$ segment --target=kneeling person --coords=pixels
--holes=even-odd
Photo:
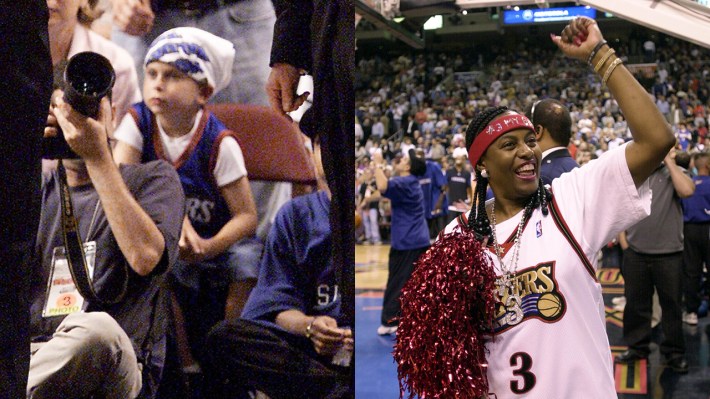
[[[45,135],[51,135],[58,121],[70,147],[82,159],[62,161],[60,168],[43,176],[41,217],[32,267],[31,302],[32,353],[27,392],[28,398],[77,398],[97,396],[120,399],[140,397],[154,398],[165,358],[165,322],[166,305],[161,288],[165,273],[178,256],[178,243],[184,209],[184,197],[178,176],[170,165],[163,161],[117,167],[111,156],[107,135],[112,126],[110,101],[104,97],[97,119],[86,118],[62,102],[50,112]],[[77,290],[68,267],[64,240],[59,173],[66,169],[66,186],[71,196],[79,234],[83,242],[94,289],[99,300],[82,297]]]

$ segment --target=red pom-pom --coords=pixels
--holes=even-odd
[[[468,229],[458,230],[441,238],[416,262],[413,274],[401,292],[401,315],[393,354],[398,366],[400,386],[400,399],[407,390],[411,399],[415,394],[422,398],[478,398],[488,396],[488,382],[486,376],[485,342],[493,324],[496,300],[494,294],[496,276],[490,259],[482,245]]]

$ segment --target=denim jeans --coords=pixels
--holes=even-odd
[[[178,260],[168,273],[171,288],[183,312],[184,322],[193,356],[201,360],[204,339],[210,328],[225,317],[225,307],[230,283],[251,279],[256,280],[263,247],[263,243],[255,237],[248,237],[232,245],[228,251],[213,259],[193,264]]]
[[[232,245],[229,249],[215,258],[197,263],[191,264],[178,260],[169,271],[171,277],[175,279],[177,283],[195,292],[203,288],[204,283],[211,287],[226,287],[229,283],[258,278],[260,260],[263,249],[263,242],[255,237],[247,237]]]
[[[152,31],[142,37],[129,35],[113,27],[112,40],[125,49],[133,56],[140,81],[143,80],[143,63],[147,50],[154,39],[162,33],[172,28],[185,26],[194,27],[207,31],[232,42],[236,50],[232,80],[229,86],[218,93],[212,98],[212,102],[226,102],[268,105],[268,100],[264,88],[270,72],[269,64],[275,14],[270,0],[243,0],[207,13],[189,17],[179,10],[164,10],[156,13]]]
[[[365,230],[366,239],[371,243],[381,243],[381,239],[379,230],[378,215],[378,210],[374,208],[370,209],[366,209],[362,211],[362,220]]]

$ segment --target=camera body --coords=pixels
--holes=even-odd
[[[88,117],[96,118],[99,112],[101,99],[105,96],[110,96],[115,79],[115,73],[110,63],[106,58],[95,52],[80,52],[69,59],[64,70],[63,99],[78,112]],[[76,159],[80,158],[68,145],[60,128],[57,126],[58,134],[53,137],[44,137],[42,143],[42,158],[47,159]]]

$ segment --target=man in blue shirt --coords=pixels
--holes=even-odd
[[[697,175],[692,178],[695,188],[694,195],[682,199],[684,226],[684,245],[683,258],[685,311],[683,315],[683,322],[692,325],[698,324],[698,309],[701,302],[700,298],[703,264],[710,265],[710,243],[708,239],[710,233],[710,153],[699,153],[694,156],[693,161],[694,165],[697,170]],[[710,280],[710,274],[705,275],[706,286]]]
[[[388,180],[382,168],[375,168],[375,177],[377,188],[383,196],[390,199],[392,212],[391,221],[391,246],[389,256],[389,273],[383,301],[383,308],[381,318],[381,325],[377,330],[378,335],[389,335],[395,333],[399,324],[400,306],[399,299],[402,288],[412,274],[414,262],[427,250],[430,244],[425,214],[423,195],[419,180],[426,172],[426,165],[424,160],[417,157],[413,148],[409,153],[409,158],[403,157],[394,166],[396,176]]]

